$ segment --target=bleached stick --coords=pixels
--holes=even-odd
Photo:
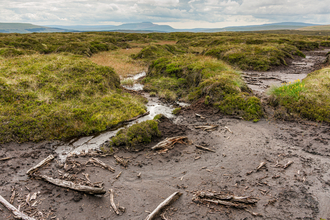
[[[38,169],[54,159],[54,156],[53,155],[49,155],[48,157],[43,160],[35,166],[30,169],[26,172],[27,175],[31,175],[38,170]]]
[[[149,214],[145,220],[151,220],[156,218],[165,207],[171,204],[179,198],[182,194],[183,193],[177,192],[174,193],[165,200],[159,205],[158,206],[153,212]]]
[[[12,211],[13,215],[14,213],[15,218],[19,219],[28,220],[37,220],[34,218],[30,217],[22,212],[21,212],[12,205],[7,201],[0,195],[0,203],[2,203],[8,210]]]

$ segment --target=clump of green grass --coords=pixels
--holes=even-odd
[[[251,70],[264,71],[269,70],[271,66],[287,65],[285,59],[286,58],[293,58],[292,55],[297,55],[305,57],[305,55],[294,46],[286,44],[279,44],[273,43],[271,44],[234,44],[230,44],[222,45],[212,48],[205,52],[205,55],[215,57],[225,61],[244,70]]]
[[[121,130],[117,133],[115,137],[111,138],[111,146],[124,146],[128,149],[134,149],[136,145],[142,144],[146,144],[151,142],[153,138],[162,136],[161,135],[161,133],[158,128],[158,122],[155,120],[148,120],[143,122],[135,124],[130,127]]]
[[[132,79],[123,79],[125,80],[121,80],[121,85],[125,86],[129,86],[132,87],[133,86],[135,81]]]
[[[174,101],[179,98],[188,102],[192,102],[204,97],[208,97],[207,102],[216,106],[224,113],[229,114],[237,114],[248,120],[262,117],[263,116],[260,100],[256,97],[249,95],[250,91],[239,73],[223,62],[211,57],[203,56],[199,56],[191,55],[183,55],[172,57],[166,57],[155,60],[150,66],[146,77],[144,80],[145,85],[144,89],[147,91],[158,92],[158,95],[163,96],[167,99]],[[234,104],[239,101],[241,104]]]
[[[164,44],[166,45],[153,45],[147,46],[140,51],[139,53],[132,55],[132,58],[135,59],[142,59],[148,62],[149,62],[158,58],[168,56],[172,56],[175,54],[182,54],[187,52],[187,50],[181,46]]]
[[[46,139],[59,139],[91,134],[97,132],[103,131],[122,122],[145,112],[144,99],[139,97],[135,97],[120,90],[120,81],[118,76],[111,68],[99,66],[80,56],[52,55],[34,55],[0,60],[0,143],[15,141],[21,142],[30,141],[38,141]]]
[[[177,108],[175,108],[172,112],[172,114],[176,115],[180,113],[181,109],[181,107]]]
[[[271,96],[270,97],[269,101],[271,105],[278,108],[279,112],[278,117],[282,117],[281,112],[284,107],[290,115],[293,115],[311,120],[320,121],[330,122],[330,77],[330,68],[328,67],[309,74],[302,82],[298,81],[292,83],[288,83],[279,87],[272,88],[269,92]]]

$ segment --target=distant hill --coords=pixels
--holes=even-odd
[[[310,31],[323,31],[330,30],[330,25],[319,25],[318,26],[314,26],[304,27],[297,30]]]
[[[74,32],[97,31],[117,31],[131,33],[139,33],[162,32],[217,32],[234,31],[232,32],[241,31],[256,31],[279,30],[294,30],[308,28],[312,28],[323,27],[313,24],[294,22],[289,22],[266,24],[260,25],[244,26],[240,26],[220,28],[206,29],[202,28],[188,29],[175,29],[168,25],[160,25],[154,24],[150,22],[143,22],[141,23],[129,23],[116,26],[114,25],[74,25],[70,26],[60,25],[51,25],[46,27],[25,23],[0,23],[0,33],[20,33],[43,32]]]
[[[200,31],[205,32],[214,32],[233,31],[254,31],[273,30],[294,30],[299,29],[303,27],[315,26],[315,24],[302,23],[298,22],[284,22],[280,23],[276,23],[259,25],[244,26],[228,27],[216,29],[204,29]]]
[[[64,29],[54,28],[39,26],[28,23],[0,23],[0,33],[24,33],[43,32],[69,32],[73,30],[68,30]]]

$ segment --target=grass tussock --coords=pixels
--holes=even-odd
[[[128,149],[132,150],[136,146],[140,144],[147,144],[151,142],[153,138],[162,136],[161,135],[161,133],[158,128],[158,122],[155,120],[150,120],[135,124],[130,127],[121,130],[117,133],[115,137],[111,138],[111,146],[124,146]]]
[[[90,134],[102,131],[119,123],[145,112],[144,100],[121,91],[119,78],[112,68],[99,66],[80,56],[54,55],[33,55],[7,59],[1,59],[0,72],[0,143],[15,141],[38,141],[46,139],[58,139]]]
[[[250,91],[242,79],[240,73],[236,71],[223,62],[211,57],[191,55],[181,55],[174,57],[164,57],[155,61],[150,65],[147,76],[144,80],[145,85],[144,90],[151,92],[157,92],[160,97],[173,101],[179,98],[187,102],[192,102],[203,97],[208,97],[207,101],[217,107],[224,113],[228,114],[239,115],[247,120],[258,119],[263,116],[260,100],[254,96],[250,95]]]
[[[279,87],[274,87],[269,91],[270,97],[269,101],[271,105],[280,109],[284,107],[286,109],[286,113],[279,109],[278,117],[286,117],[283,114],[295,115],[299,117],[306,118],[310,120],[330,122],[330,68],[328,67],[309,74],[302,82],[298,81],[291,83],[286,84]]]

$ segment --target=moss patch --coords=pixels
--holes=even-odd
[[[153,138],[162,136],[158,128],[158,122],[155,120],[149,120],[139,123],[135,124],[130,127],[121,130],[117,133],[115,137],[111,138],[111,146],[124,146],[128,149],[134,149],[136,145],[142,144],[146,144],[151,142]]]
[[[102,131],[119,123],[145,112],[144,99],[130,95],[121,91],[119,78],[111,68],[99,66],[79,56],[51,55],[35,55],[1,60],[0,61],[0,142],[22,141],[38,141],[46,139],[58,139],[84,135]]]
[[[289,115],[296,115],[300,117],[312,120],[330,122],[330,68],[328,67],[311,73],[301,82],[296,82],[283,85],[280,87],[275,87],[270,90],[271,96],[269,100],[270,104],[276,107],[283,112],[283,106]],[[278,114],[279,117],[284,114]]]

